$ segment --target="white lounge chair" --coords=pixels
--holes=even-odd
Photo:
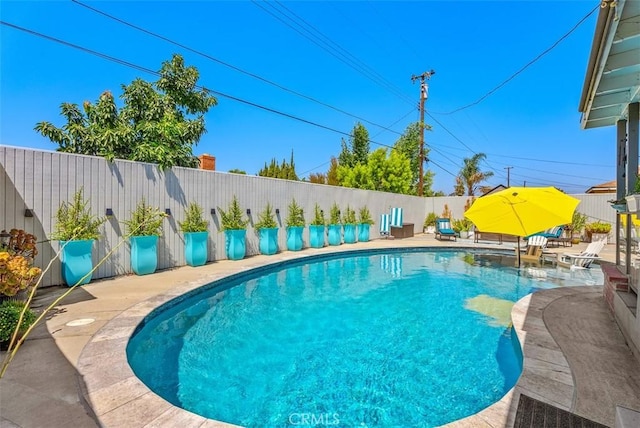
[[[547,237],[540,235],[532,235],[527,240],[527,246],[524,250],[524,253],[520,257],[522,261],[538,263],[542,261],[543,253],[547,246],[548,241]]]
[[[589,244],[585,250],[578,254],[564,253],[558,260],[558,264],[570,267],[571,268],[588,268],[594,260],[600,259],[599,254],[605,246],[604,241],[597,241]]]

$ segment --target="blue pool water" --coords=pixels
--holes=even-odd
[[[246,274],[226,282],[213,284],[148,316],[127,346],[128,359],[136,375],[155,392],[173,404],[209,418],[252,427],[303,425],[376,426],[437,426],[473,414],[499,400],[515,383],[521,371],[521,351],[509,324],[510,305],[533,290],[557,286],[558,275],[550,271],[530,272],[502,266],[503,257],[456,251],[387,251],[309,260]]]

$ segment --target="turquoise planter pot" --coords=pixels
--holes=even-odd
[[[227,258],[231,260],[239,260],[244,258],[246,254],[246,230],[225,230],[226,243],[225,247],[226,253]]]
[[[207,239],[208,241],[208,232],[204,231],[205,232],[185,232],[185,258],[188,265],[193,266],[201,266],[205,264],[208,258]]]
[[[324,247],[324,243],[325,239],[324,237],[325,231],[325,225],[309,225],[309,240],[311,248],[320,248]]]
[[[266,255],[272,255],[277,253],[278,249],[278,228],[263,228],[259,230],[259,245],[260,253]]]
[[[343,225],[344,231],[344,242],[349,244],[357,242],[356,241],[356,225],[354,224]]]
[[[61,260],[62,262],[62,275],[65,282],[70,287],[75,285],[82,279],[79,285],[83,285],[90,282],[92,275],[87,275],[93,269],[92,256],[92,247],[94,240],[75,240],[73,241],[59,241],[62,248]]]
[[[337,224],[332,224],[328,226],[328,241],[329,245],[335,246],[341,244],[341,225]]]
[[[291,251],[300,251],[303,247],[303,236],[304,226],[300,227],[287,227],[287,249]]]
[[[131,266],[133,271],[138,275],[144,275],[153,273],[156,271],[158,262],[157,251],[157,246],[158,236],[133,236],[130,238],[131,248]]]
[[[368,242],[370,238],[370,224],[359,224],[358,227],[358,241],[361,242]]]

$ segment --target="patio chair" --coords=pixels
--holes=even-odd
[[[598,255],[604,247],[604,241],[597,241],[589,244],[585,250],[578,254],[565,253],[559,257],[558,264],[572,268],[589,268],[594,260],[599,260],[600,258]]]
[[[537,263],[541,262],[543,253],[547,246],[548,240],[547,238],[541,235],[534,235],[529,237],[527,241],[527,245],[523,251],[525,252],[520,257],[522,261],[529,262]]]
[[[391,211],[391,215],[390,226],[393,227],[398,227],[402,228],[403,226],[403,209],[401,208],[392,208]]]
[[[435,235],[437,239],[442,240],[443,237],[447,237],[448,241],[452,238],[457,242],[457,235],[452,228],[450,219],[446,218],[440,218],[436,220],[436,231]]]
[[[525,237],[525,239],[528,239],[533,236],[542,236],[550,240],[562,238],[561,237],[564,230],[564,225],[558,226],[551,228],[545,230]]]
[[[379,232],[382,238],[383,237],[388,238],[390,235],[390,215],[388,214],[382,214],[380,218],[380,228]]]

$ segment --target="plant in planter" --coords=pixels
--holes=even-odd
[[[278,229],[277,224],[274,218],[274,214],[271,206],[268,202],[264,210],[259,215],[259,219],[254,228],[258,231],[259,237],[259,247],[261,254],[270,255],[276,254],[278,250]]]
[[[329,245],[335,246],[341,244],[341,225],[340,210],[337,204],[333,203],[331,207],[330,212],[328,230],[328,239]]]
[[[231,260],[239,260],[244,258],[246,254],[246,227],[249,220],[243,220],[243,213],[236,196],[234,196],[227,211],[218,207],[221,217],[222,230],[225,234],[225,248],[227,258]]]
[[[88,202],[83,197],[83,187],[74,194],[72,202],[63,202],[57,210],[55,218],[56,223],[51,238],[60,241],[61,250],[62,275],[65,282],[68,286],[87,284],[91,279],[91,272],[93,268],[92,251],[93,242],[100,237],[99,228],[107,219],[92,215],[88,207]]]
[[[183,222],[178,222],[179,227],[185,236],[185,258],[188,265],[193,266],[201,266],[205,264],[208,258],[208,251],[207,247],[208,231],[209,222],[204,219],[202,208],[196,203],[190,203],[187,208],[185,218]]]
[[[590,238],[591,242],[598,241],[604,241],[606,245],[608,239],[608,235],[611,229],[611,224],[603,222],[598,221],[586,224],[585,229],[587,234]]]
[[[127,228],[127,232],[131,245],[131,266],[133,271],[138,275],[143,275],[153,273],[157,268],[158,261],[157,254],[157,245],[158,237],[162,234],[163,222],[167,215],[158,208],[150,206],[147,204],[144,198],[142,198],[130,216],[129,220],[123,222]]]
[[[27,291],[35,285],[41,273],[41,269],[37,267],[32,267],[34,258],[37,254],[36,243],[36,236],[26,233],[24,230],[12,229],[8,234],[4,229],[0,234],[0,295],[11,297]]]
[[[303,245],[303,232],[305,224],[305,221],[302,208],[296,203],[294,198],[288,208],[288,215],[285,221],[287,226],[287,248],[291,251],[298,251],[302,249]]]
[[[356,224],[357,224],[355,211],[348,205],[343,216],[344,243],[356,243]]]
[[[311,248],[320,248],[324,247],[324,237],[326,222],[323,212],[320,207],[316,202],[314,209],[314,217],[309,226],[309,240]]]
[[[0,303],[0,341],[3,345],[2,348],[10,342],[18,324],[20,321],[20,327],[17,332],[18,338],[22,336],[29,327],[35,322],[36,316],[34,312],[29,308],[27,308],[22,317],[21,323],[20,320],[21,314],[25,308],[26,304],[25,302],[16,300],[6,300]]]
[[[432,212],[431,212],[426,216],[425,221],[423,226],[424,228],[424,233],[428,233],[433,234],[435,233],[435,229],[436,223],[438,217],[437,217],[436,213]]]
[[[571,240],[573,244],[579,244],[581,237],[581,233],[586,224],[587,216],[577,211],[575,211],[572,218],[572,222],[569,226],[571,233]],[[575,236],[576,232],[578,236]]]
[[[358,242],[365,242],[369,241],[370,230],[370,226],[374,223],[367,205],[359,209],[358,230]]]
[[[465,218],[461,219],[452,219],[452,227],[455,232],[459,234],[460,237],[464,239],[468,238],[469,232],[473,226],[473,223],[469,220]]]

